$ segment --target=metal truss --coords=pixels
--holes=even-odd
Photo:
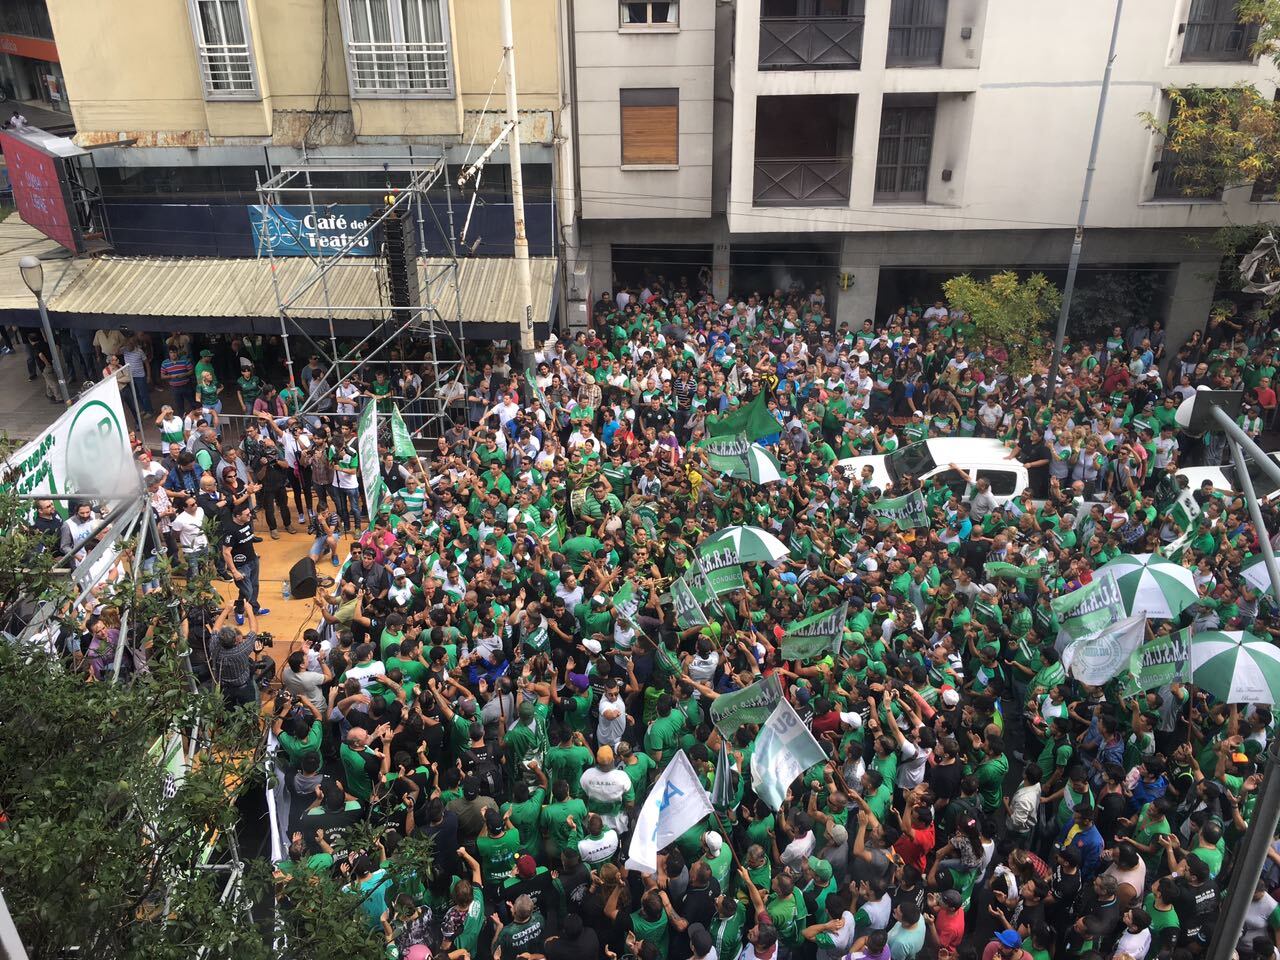
[[[335,392],[341,379],[371,365],[392,364],[391,346],[411,340],[426,344],[424,390],[414,415],[407,414],[415,436],[439,437],[453,421],[446,397],[453,383],[465,384],[465,348],[457,255],[451,231],[440,222],[431,204],[424,202],[433,191],[448,193],[449,187],[444,156],[424,157],[325,156],[304,158],[303,164],[281,167],[275,175],[257,185],[260,202],[276,224],[285,224],[304,251],[309,249],[284,217],[273,216],[277,206],[305,207],[317,218],[354,195],[369,194],[375,211],[364,227],[329,254],[287,258],[305,263],[304,270],[289,269],[287,281],[282,280],[284,258],[277,257],[273,243],[264,243],[258,254],[269,262],[291,382],[296,383],[290,336],[300,335],[323,360],[327,390],[305,398],[300,413],[314,413],[319,401]],[[387,262],[381,248],[375,256],[351,255],[365,240],[385,235],[387,220],[411,212],[415,215],[419,256],[417,307],[392,307],[389,296]],[[317,186],[315,175],[350,173],[383,177],[384,186]],[[340,350],[334,320],[367,322],[368,330],[355,346]],[[446,252],[443,264],[422,260],[428,234],[439,238]],[[328,325],[328,344],[318,342],[303,322],[320,319]],[[351,280],[351,271],[367,271],[373,275]],[[451,303],[450,316],[446,316],[439,305]]]

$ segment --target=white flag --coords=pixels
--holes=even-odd
[[[775,811],[780,810],[785,800],[787,789],[807,769],[828,759],[824,750],[801,720],[789,703],[784,699],[779,702],[757,736],[751,760],[752,785],[756,795],[762,799]]]
[[[652,788],[635,822],[626,867],[650,874],[656,873],[658,852],[713,812],[712,803],[683,750],[677,752]]]
[[[1082,637],[1071,642],[1062,653],[1062,664],[1070,675],[1084,684],[1101,686],[1128,667],[1130,656],[1145,639],[1146,618],[1140,615],[1123,619],[1103,628],[1100,632]]]

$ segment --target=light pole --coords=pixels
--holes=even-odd
[[[61,397],[64,405],[70,405],[70,397],[61,361],[60,350],[53,337],[45,302],[42,295],[44,277],[42,264],[36,257],[28,255],[22,257],[19,262],[19,269],[25,284],[36,298],[45,340],[58,381]]]

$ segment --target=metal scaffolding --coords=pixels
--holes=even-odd
[[[323,360],[327,389],[308,396],[300,407],[303,414],[316,413],[317,404],[336,390],[340,381],[370,364],[390,364],[392,344],[421,343],[426,349],[421,417],[413,424],[415,436],[438,437],[453,422],[447,399],[453,383],[465,384],[465,348],[457,255],[451,230],[443,225],[427,198],[432,191],[443,192],[451,205],[444,157],[307,156],[301,165],[281,167],[270,179],[257,183],[260,202],[272,224],[285,226],[301,249],[307,268],[282,282],[275,242],[260,242],[259,256],[269,261],[291,383],[296,383],[290,336],[300,335]],[[303,207],[317,220],[353,197],[372,198],[373,213],[363,225],[330,253],[316,254],[280,209]],[[390,297],[388,263],[385,249],[388,223],[413,213],[418,251],[417,306],[392,305]],[[356,344],[341,350],[335,321],[368,323]],[[429,234],[445,252],[443,264],[424,258]],[[319,320],[328,328],[328,344],[318,341],[304,322]],[[376,255],[353,255],[353,250],[375,242]],[[335,175],[363,178],[364,183],[334,184]],[[452,302],[452,316],[444,317],[438,305]],[[371,178],[381,178],[381,185],[370,185]]]

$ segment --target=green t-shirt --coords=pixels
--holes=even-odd
[[[482,836],[476,837],[477,858],[480,864],[485,884],[493,884],[510,875],[514,867],[516,858],[521,851],[521,837],[518,829],[509,828],[499,837]]]
[[[323,735],[323,725],[318,722],[312,722],[306,736],[302,738],[295,737],[286,732],[281,732],[278,738],[280,748],[285,754],[291,766],[296,767],[300,765],[302,757],[309,753],[319,750]]]
[[[1008,771],[1008,760],[1004,755],[982,761],[975,771],[979,786],[979,792],[984,812],[991,814],[1000,808],[1003,792],[1004,779]]]
[[[678,748],[678,739],[684,725],[684,716],[674,710],[666,717],[656,717],[650,724],[644,740],[645,751],[654,757],[660,751],[663,765],[670,760]]]
[[[545,756],[544,765],[549,781],[564,780],[569,784],[572,796],[581,796],[580,778],[584,770],[593,763],[594,757],[589,749],[575,744],[567,746],[556,746],[548,749]]]
[[[540,787],[531,792],[529,799],[523,802],[512,802],[504,805],[504,813],[509,812],[511,822],[518,831],[521,839],[519,852],[536,856],[538,852],[539,824],[542,807],[546,797],[546,791]]]
[[[631,922],[632,930],[637,938],[642,941],[652,943],[657,950],[660,960],[666,960],[669,947],[669,919],[664,909],[656,921],[651,921],[645,918],[642,911],[636,911],[631,914]]]
[[[558,857],[563,847],[569,844],[576,830],[567,824],[567,818],[573,816],[578,831],[583,828],[587,814],[586,806],[581,799],[571,798],[562,803],[552,803],[543,808],[540,818],[540,825],[543,833],[547,838],[548,851]]]
[[[367,758],[372,757],[372,753],[367,751],[355,751],[344,742],[340,749],[340,756],[346,779],[344,786],[349,793],[367,804],[371,796],[373,783],[367,767]]]

